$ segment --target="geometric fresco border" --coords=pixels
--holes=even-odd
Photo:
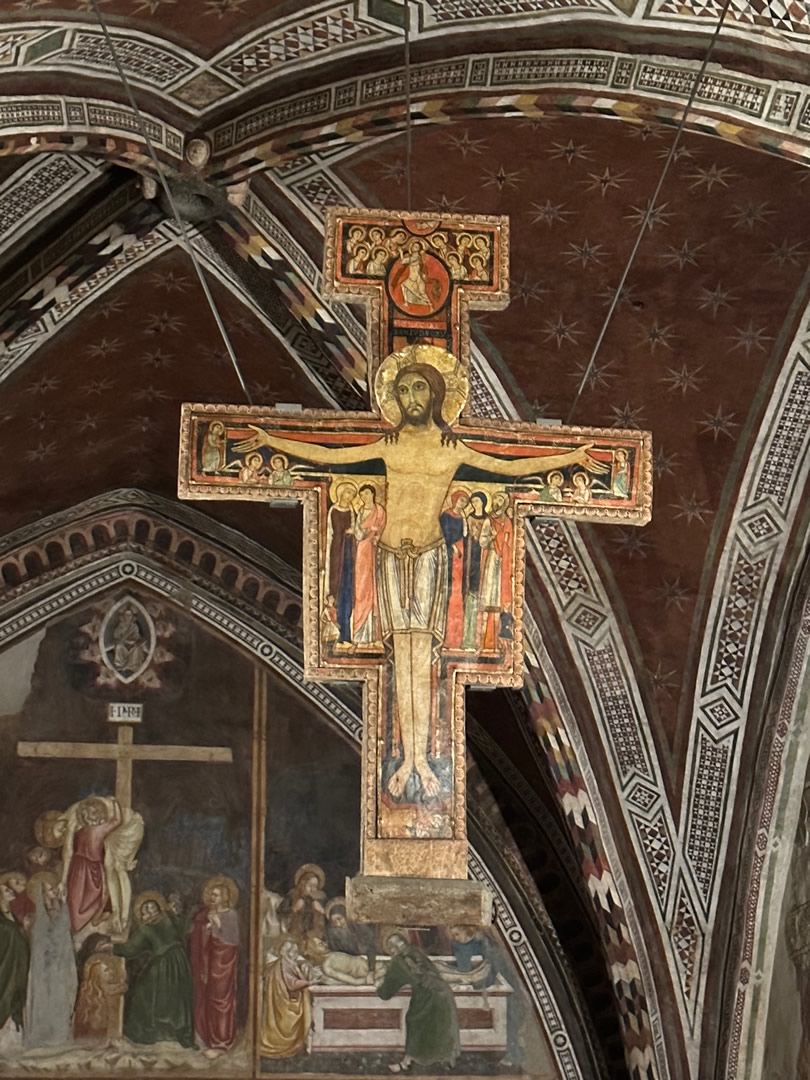
[[[241,96],[293,71],[297,74],[350,53],[354,57],[388,48],[403,40],[402,13],[365,0],[328,0],[267,21],[206,59],[168,39],[128,27],[112,26],[111,34],[118,59],[129,81],[196,117],[212,106],[234,105]],[[548,26],[573,25],[588,20],[607,31],[627,28],[627,18],[608,0],[411,0],[407,8],[412,41],[485,34],[488,30],[510,28],[519,41],[521,28],[535,30],[539,20]],[[0,24],[0,67],[31,72],[73,72],[94,80],[110,80],[113,64],[102,28],[96,22],[50,19],[43,21]],[[801,52],[808,48],[808,30],[793,32],[784,19],[760,30],[732,6],[724,29],[726,38],[764,50],[773,45]],[[690,18],[685,6],[666,12],[641,5],[636,30],[667,29],[689,36],[705,34],[707,5]],[[628,60],[615,76],[625,85],[658,86],[668,83],[678,92],[679,73],[647,70],[634,73]],[[771,102],[767,112],[785,126],[802,113],[800,91],[790,88],[781,102]],[[601,56],[590,61],[590,85],[607,81]],[[485,77],[478,66],[475,85],[486,85]],[[501,67],[514,69],[516,60],[505,58]],[[493,85],[508,78],[503,70],[493,78]],[[365,91],[366,101],[376,92],[374,88]],[[349,95],[343,90],[335,108]],[[563,74],[565,62],[554,62]],[[748,107],[753,111],[759,102],[752,101]]]
[[[363,717],[331,692],[328,686],[305,679],[298,649],[291,653],[287,644],[269,635],[264,626],[217,594],[206,594],[205,584],[195,577],[192,591],[179,563],[170,570],[136,549],[103,557],[79,568],[64,567],[26,595],[24,606],[8,618],[0,618],[0,644],[2,648],[46,622],[123,583],[136,583],[177,604],[230,640],[261,663],[273,669],[308,699],[355,743],[361,741]],[[504,941],[521,973],[547,1035],[549,1048],[565,1080],[582,1080],[591,1074],[579,1064],[576,1039],[572,1039],[562,1020],[562,1012],[528,938],[497,881],[471,845],[469,853],[470,868],[475,878],[488,884],[496,894],[498,921],[504,929]]]
[[[686,768],[685,793],[679,832],[680,845],[684,853],[682,879],[691,900],[691,914],[702,942],[690,997],[697,1003],[704,991],[714,921],[728,840],[726,824],[736,795],[742,742],[746,732],[748,711],[764,631],[772,615],[770,607],[795,520],[800,509],[810,471],[810,305],[801,317],[799,330],[788,351],[750,456],[718,566],[698,671]],[[692,1052],[696,1061],[700,1040],[699,1017],[694,1015]],[[766,664],[773,673],[773,660]]]
[[[800,616],[794,620],[795,632],[792,649],[783,666],[785,676],[778,703],[769,720],[761,754],[763,784],[756,819],[756,829],[751,829],[748,874],[741,876],[739,927],[735,960],[737,964],[725,993],[725,1008],[730,1014],[726,1040],[726,1075],[729,1080],[762,1076],[770,992],[774,968],[776,939],[784,918],[782,900],[787,882],[810,754],[810,742],[807,738],[808,706],[810,702],[810,596],[806,595]]]
[[[486,115],[503,117],[540,115],[547,110],[597,114],[637,123],[657,121],[671,126],[678,123],[700,64],[696,61],[583,49],[464,55],[413,66],[411,76],[411,122],[427,124]],[[255,171],[293,159],[299,154],[336,147],[400,130],[404,127],[404,69],[388,69],[273,102],[213,128],[208,134],[213,146],[213,177],[225,182],[244,179]],[[808,86],[757,78],[711,63],[702,78],[685,127],[800,160],[810,160],[810,117],[804,104],[791,112],[788,122],[776,122],[785,94],[810,104]]]

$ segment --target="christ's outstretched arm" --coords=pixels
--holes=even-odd
[[[514,477],[523,477],[542,472],[546,472],[577,464],[591,473],[605,473],[609,471],[609,466],[595,460],[588,452],[594,443],[588,443],[569,452],[518,458],[509,460],[493,455],[480,453],[462,443],[462,464],[498,475]]]
[[[257,434],[235,445],[236,453],[245,454],[265,446],[303,460],[318,464],[349,464],[372,460],[380,455],[373,452],[373,447],[383,440],[377,439],[374,443],[353,447],[329,447],[274,435],[263,429],[254,425],[247,425]]]

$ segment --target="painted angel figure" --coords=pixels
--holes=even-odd
[[[91,924],[98,924],[106,911],[110,912],[111,932],[119,935],[128,928],[131,897],[130,873],[136,868],[135,857],[143,839],[144,829],[142,815],[128,808],[123,809],[115,798],[94,796],[73,804],[61,817],[57,832],[63,832],[63,869],[61,885],[66,895],[72,930],[75,935]]]

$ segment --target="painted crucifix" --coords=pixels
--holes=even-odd
[[[482,922],[488,918],[486,889],[466,880],[464,686],[519,686],[522,680],[524,525],[527,516],[543,515],[643,525],[651,513],[651,439],[647,432],[535,426],[477,419],[471,407],[468,308],[503,307],[508,303],[508,221],[504,218],[416,214],[340,209],[328,215],[324,280],[332,294],[368,302],[371,412],[286,411],[213,405],[183,406],[178,494],[185,498],[268,500],[295,497],[305,505],[305,664],[309,678],[365,681],[362,874],[347,885],[354,918],[378,921]]]

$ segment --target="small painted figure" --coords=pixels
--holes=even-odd
[[[326,598],[326,602],[322,611],[320,620],[321,628],[321,640],[323,644],[327,646],[335,644],[339,640],[340,634],[337,618],[337,607],[335,597],[331,592]]]
[[[121,999],[125,994],[127,986],[124,961],[106,951],[93,951],[88,954],[82,966],[82,974],[76,1004],[74,1023],[74,1032],[76,1039],[84,1041],[112,1041],[118,1034],[119,1017],[121,1012]]]
[[[452,650],[458,650],[463,646],[464,623],[464,593],[467,522],[465,513],[469,506],[469,493],[462,488],[451,493],[448,507],[441,513],[440,522],[448,550],[449,595],[445,639],[445,647]]]
[[[247,455],[239,469],[239,480],[243,483],[258,483],[262,480],[264,471],[264,464],[262,456],[257,453],[253,453]]]
[[[136,925],[126,943],[112,945],[113,954],[127,959],[129,987],[126,994],[124,1013],[124,1034],[132,1042],[142,1044],[171,1041],[187,1048],[195,1048],[193,1025],[193,987],[191,970],[185,946],[182,922],[168,910],[164,899],[159,893],[147,892],[136,899],[133,909]]]
[[[209,426],[203,440],[202,453],[202,471],[208,473],[215,473],[224,469],[226,464],[226,448],[227,444],[225,426],[221,421],[214,421]]]
[[[238,891],[234,882],[222,875],[208,881],[203,890],[203,908],[196,913],[193,920],[190,939],[190,952],[194,986],[194,1021],[197,1037],[206,1048],[206,1056],[213,1057],[229,1050],[234,1044],[237,1033],[237,977],[240,942],[239,918],[236,909]]]
[[[591,481],[589,476],[583,472],[579,471],[574,473],[572,478],[573,488],[571,495],[572,501],[581,504],[586,504],[592,502]]]
[[[24,929],[35,910],[34,904],[27,891],[28,879],[24,873],[14,870],[0,876],[0,884],[6,885],[13,895],[9,908],[11,914]]]
[[[327,536],[328,564],[328,590],[336,599],[339,643],[351,643],[351,625],[354,596],[355,555],[356,549],[354,500],[357,495],[357,487],[352,483],[347,481],[338,484],[335,491],[336,503],[329,509]]]
[[[354,594],[352,620],[352,641],[356,644],[370,644],[380,641],[379,613],[377,599],[377,544],[386,522],[385,509],[377,501],[377,490],[372,484],[362,484],[358,493],[360,504],[355,521],[356,548],[354,578]]]
[[[10,912],[10,906],[15,894],[7,884],[0,884],[0,1034],[9,1023],[14,1031],[21,1031],[26,1000],[30,956],[29,945],[24,932]]]
[[[614,495],[622,497],[628,497],[630,480],[628,455],[626,450],[619,448],[614,452],[613,459],[613,466],[611,480],[611,488]]]
[[[26,1048],[40,1048],[66,1045],[72,1041],[73,1017],[78,981],[68,909],[63,897],[59,895],[59,880],[53,872],[43,871],[33,876],[28,884],[28,893],[35,907],[30,926],[30,967],[25,1015],[24,1044]]]
[[[453,1066],[460,1053],[459,1022],[453,992],[429,957],[421,950],[408,943],[402,933],[394,932],[386,940],[386,947],[392,958],[383,979],[376,990],[380,998],[388,1000],[407,986],[412,990],[405,1020],[406,1029],[405,1052],[401,1061],[389,1067],[390,1071],[397,1073],[409,1070],[412,1064]]]
[[[296,872],[293,887],[279,906],[279,914],[284,922],[289,936],[303,945],[308,935],[314,934],[319,937],[325,937],[326,925],[324,884],[326,879],[323,870],[314,864],[303,864]]]
[[[276,454],[271,456],[270,461],[270,485],[276,487],[288,487],[292,485],[293,479],[288,460],[286,456],[282,454]]]
[[[464,591],[465,595],[465,614],[463,646],[467,650],[475,650],[478,646],[478,618],[480,606],[480,595],[482,576],[482,539],[485,548],[489,541],[489,519],[487,513],[488,497],[485,491],[476,491],[470,497],[471,512],[467,516],[467,530]]]
[[[272,958],[265,969],[264,984],[264,996],[261,1025],[261,1054],[266,1057],[282,1059],[293,1056],[306,1048],[312,1025],[312,1009],[309,988],[315,980],[311,969],[304,962],[294,941],[286,940],[281,946],[277,957]]]

